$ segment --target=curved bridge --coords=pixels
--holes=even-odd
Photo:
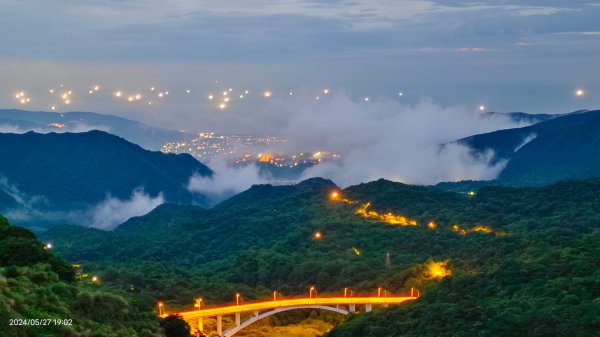
[[[218,335],[222,337],[231,337],[241,330],[258,321],[269,316],[286,311],[300,309],[316,309],[327,310],[347,315],[351,312],[357,311],[357,306],[364,306],[364,312],[370,312],[374,305],[386,306],[399,304],[419,298],[414,296],[397,296],[395,297],[334,297],[302,298],[275,300],[241,304],[187,311],[167,313],[160,315],[163,317],[174,314],[180,315],[191,326],[197,326],[197,330],[204,331],[203,322],[203,318],[208,317],[216,317]],[[222,316],[235,315],[235,323],[233,327],[223,331]],[[252,314],[242,322],[241,317],[243,312]]]

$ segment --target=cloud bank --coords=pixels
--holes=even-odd
[[[268,183],[269,181],[266,177],[261,175],[256,165],[249,165],[239,168],[228,166],[225,160],[218,160],[211,163],[211,168],[215,174],[211,177],[196,175],[192,176],[189,181],[188,188],[191,192],[200,193],[207,196],[211,201],[214,204],[247,189],[254,184],[259,184]]]
[[[164,202],[163,194],[153,197],[140,188],[133,190],[130,199],[122,200],[108,195],[102,202],[85,209],[63,210],[54,210],[50,201],[43,196],[31,196],[22,192],[14,185],[10,184],[5,177],[0,176],[0,194],[3,193],[14,201],[13,205],[1,211],[12,223],[29,223],[54,224],[65,223],[74,224],[106,230],[111,230],[132,217],[145,215]]]
[[[154,198],[147,194],[141,189],[137,189],[132,194],[130,199],[126,200],[122,200],[108,196],[103,202],[93,207],[88,213],[88,216],[84,217],[84,225],[91,227],[107,230],[113,229],[120,224],[133,217],[138,216],[145,215],[164,202],[162,193]]]
[[[292,100],[273,100],[262,114],[262,121],[269,124],[290,141],[269,150],[275,153],[331,151],[341,154],[342,160],[314,166],[304,172],[301,178],[320,177],[329,178],[342,187],[383,178],[390,180],[413,184],[434,184],[441,181],[476,180],[494,179],[506,165],[505,161],[493,162],[494,153],[490,152],[474,157],[466,146],[451,142],[475,134],[522,126],[503,114],[489,114],[483,115],[468,108],[442,106],[426,98],[414,105],[404,105],[397,101],[385,100],[355,100],[341,90],[317,101],[303,97]],[[221,199],[247,189],[253,184],[270,182],[253,165],[238,170],[221,164],[212,168],[216,173],[214,178],[195,177],[190,180],[189,189]]]

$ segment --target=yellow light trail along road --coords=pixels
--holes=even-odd
[[[265,301],[235,305],[231,305],[197,310],[193,310],[169,313],[164,313],[160,316],[165,317],[174,314],[180,315],[186,320],[201,317],[208,317],[222,315],[227,315],[245,312],[251,312],[288,307],[320,305],[362,305],[366,304],[387,305],[401,304],[405,302],[418,299],[414,296],[395,296],[393,297],[330,297],[308,298],[301,298]]]

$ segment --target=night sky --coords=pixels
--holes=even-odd
[[[323,90],[330,89],[329,96],[342,96],[360,105],[369,97],[371,103],[410,105],[429,99],[438,105],[477,110],[482,105],[492,111],[522,111],[534,113],[559,113],[600,106],[600,4],[589,1],[478,1],[290,0],[275,1],[109,0],[3,0],[0,4],[0,107],[52,111],[82,110],[113,114],[172,128],[208,129],[227,132],[276,132],[275,113],[301,113],[305,106],[327,98]],[[226,109],[220,109],[222,91],[233,89]],[[68,105],[56,95],[66,89],[74,91]],[[21,104],[14,94],[24,91],[31,101]],[[290,91],[296,94],[289,112],[284,112]],[[140,93],[142,99],[128,102],[126,97]],[[169,98],[159,99],[157,93],[167,91]],[[272,91],[272,98],[262,97],[265,90]],[[115,97],[115,91],[123,91],[122,100]],[[576,96],[577,89],[584,89],[585,95]],[[87,94],[97,84],[101,90]],[[220,99],[208,100],[209,93]]]

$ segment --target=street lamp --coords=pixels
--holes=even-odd
[[[236,305],[239,305],[240,299],[240,295],[238,292],[236,295]]]
[[[162,316],[163,315],[163,311],[164,305],[162,302],[158,302],[158,308],[159,316]]]
[[[352,296],[352,290],[346,287],[345,289],[344,287],[344,298],[348,297],[347,294],[349,289],[350,293],[350,296]]]
[[[317,291],[315,287],[313,286],[312,286],[309,291],[309,298],[312,298],[313,291],[314,293],[315,299],[317,296]]]
[[[194,306],[199,310],[201,310],[202,300],[203,302],[202,298],[197,298],[195,302],[195,305]]]
[[[379,287],[378,290],[378,297],[381,297],[382,290],[383,290],[385,294],[385,290],[382,289],[384,288]]]
[[[276,301],[277,299],[277,291],[273,291],[273,300]]]

